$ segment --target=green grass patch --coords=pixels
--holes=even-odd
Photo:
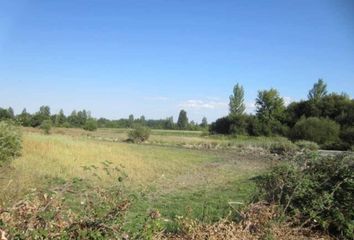
[[[222,186],[192,189],[170,193],[155,197],[151,197],[148,192],[146,196],[139,194],[135,196],[135,201],[128,215],[126,230],[133,232],[140,228],[144,221],[150,210],[157,210],[161,213],[163,226],[168,232],[178,232],[179,230],[178,218],[182,217],[185,218],[196,219],[204,223],[210,223],[215,222],[228,215],[232,209],[243,207],[244,205],[239,203],[247,204],[250,200],[255,190],[255,184],[249,179],[242,179],[240,180],[236,180]]]

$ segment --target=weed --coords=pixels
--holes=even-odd
[[[322,229],[342,238],[351,239],[354,237],[354,226],[352,220],[354,217],[354,211],[353,207],[354,197],[353,191],[354,187],[354,155],[325,156],[321,157],[313,154],[305,154],[298,157],[293,161],[285,163],[275,167],[272,171],[264,175],[258,179],[258,183],[262,198],[271,203],[275,203],[282,206],[284,213],[289,216],[302,227],[304,226]]]

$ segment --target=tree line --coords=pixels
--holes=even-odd
[[[294,140],[308,140],[318,143],[323,148],[346,150],[354,148],[354,100],[344,93],[328,93],[327,84],[320,78],[308,92],[307,99],[291,103],[285,107],[284,100],[276,89],[260,90],[255,102],[256,106],[256,114],[249,114],[245,113],[244,92],[242,85],[236,84],[230,97],[229,108],[229,115],[218,119],[209,126],[205,116],[200,124],[189,120],[185,110],[180,111],[177,122],[171,117],[164,119],[147,119],[143,116],[136,118],[131,114],[128,118],[113,120],[102,118],[97,119],[92,117],[89,110],[72,111],[67,117],[62,110],[52,115],[49,106],[41,106],[38,111],[32,114],[23,109],[21,113],[16,115],[11,107],[7,108],[0,108],[0,120],[12,120],[26,127],[41,127],[45,129],[51,126],[83,128],[87,130],[94,130],[98,128],[132,128],[137,125],[143,126],[155,129],[196,130],[208,130],[212,134],[263,136],[284,136]]]
[[[12,120],[25,127],[43,127],[47,129],[50,126],[72,128],[83,128],[87,130],[94,130],[98,128],[131,128],[137,125],[139,125],[155,129],[187,130],[202,130],[207,129],[208,125],[206,117],[203,118],[200,124],[188,120],[187,112],[184,110],[180,111],[177,122],[174,121],[172,116],[165,119],[160,119],[156,120],[152,119],[146,119],[143,115],[136,119],[132,114],[127,118],[122,118],[117,120],[113,120],[102,118],[97,119],[92,117],[90,111],[84,110],[77,111],[75,110],[69,115],[67,117],[62,109],[56,114],[51,114],[50,107],[48,106],[41,106],[38,111],[32,114],[27,112],[26,108],[19,114],[15,115],[13,108],[0,108],[0,120]]]
[[[294,140],[307,140],[315,142],[319,144],[324,148],[346,150],[354,147],[354,100],[344,93],[328,93],[327,88],[327,84],[320,78],[308,92],[308,99],[290,103],[288,106],[285,106],[284,100],[276,89],[262,90],[258,91],[258,95],[255,102],[256,110],[256,114],[245,114],[244,89],[240,84],[236,84],[230,97],[228,116],[220,118],[211,124],[210,129],[210,133],[215,134],[245,135],[258,136],[284,136]]]

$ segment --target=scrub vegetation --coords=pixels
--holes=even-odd
[[[256,101],[257,110],[255,115],[245,113],[243,86],[236,84],[230,97],[230,111],[228,116],[219,119],[209,125],[205,117],[200,124],[188,120],[187,111],[181,110],[176,124],[171,117],[164,120],[146,120],[144,116],[136,119],[131,114],[128,119],[112,120],[93,118],[87,110],[77,111],[66,117],[62,111],[51,116],[49,106],[42,106],[36,114],[30,114],[25,111],[16,116],[12,109],[0,109],[0,239],[9,239],[309,239],[353,239],[354,166],[353,147],[353,100],[344,94],[328,94],[324,82],[320,79],[309,92],[308,100],[284,105],[284,101],[276,89],[259,91]],[[334,149],[347,151],[326,151],[322,149]]]

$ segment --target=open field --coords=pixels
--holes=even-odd
[[[215,140],[201,137],[196,132],[177,133],[173,131],[153,131],[150,142],[143,144],[131,144],[122,142],[126,137],[126,131],[105,129],[92,133],[76,129],[55,129],[51,135],[45,135],[34,129],[24,129],[23,153],[21,157],[13,161],[10,168],[3,170],[0,181],[1,201],[2,205],[11,204],[33,189],[44,189],[58,181],[76,178],[82,178],[97,186],[108,186],[118,179],[111,171],[109,176],[104,168],[106,163],[109,169],[118,168],[120,176],[125,176],[124,183],[128,190],[144,195],[144,199],[139,199],[129,214],[130,222],[132,226],[144,217],[149,209],[155,208],[160,210],[168,225],[176,216],[187,215],[206,221],[215,221],[227,214],[230,209],[229,202],[244,202],[248,200],[252,193],[254,186],[250,179],[264,171],[272,162],[271,157],[263,151],[255,151],[241,152],[236,149],[220,150],[209,150],[191,149],[184,147],[180,143],[206,142]],[[153,142],[159,140],[169,144],[166,146]],[[108,142],[107,138],[120,140]],[[220,142],[228,140],[215,139]],[[86,171],[91,166],[92,171]]]
[[[232,149],[237,150],[259,148],[267,149],[274,143],[279,143],[290,142],[286,138],[280,137],[268,137],[240,136],[210,135],[205,135],[200,131],[162,130],[152,129],[150,137],[144,144],[148,145],[167,146],[172,146],[196,149]],[[129,129],[121,129],[103,128],[93,132],[90,132],[75,128],[54,128],[52,131],[53,134],[66,135],[92,139],[109,142],[123,142],[126,140]],[[40,133],[40,129],[27,128],[23,128],[28,132]]]
[[[206,136],[200,132],[187,131],[183,132],[154,130],[148,141],[139,144],[127,141],[129,130],[119,129],[100,129],[94,132],[71,128],[54,128],[49,135],[38,129],[30,128],[22,128],[22,155],[14,159],[0,168],[0,223],[5,223],[0,230],[12,237],[19,233],[25,239],[31,239],[41,235],[45,239],[107,239],[107,236],[116,236],[112,239],[123,239],[127,236],[132,239],[209,239],[212,235],[217,239],[274,239],[307,239],[303,236],[312,236],[308,239],[332,239],[327,233],[312,231],[310,225],[305,228],[292,226],[300,221],[309,222],[307,215],[293,217],[290,212],[283,212],[282,203],[293,208],[298,206],[287,200],[296,193],[303,197],[303,188],[313,198],[323,196],[318,193],[323,181],[316,175],[319,168],[339,175],[338,181],[333,187],[341,186],[340,193],[347,194],[350,187],[340,180],[343,175],[345,180],[353,177],[347,169],[352,168],[351,154],[336,154],[331,157],[320,157],[323,153],[301,148],[287,149],[287,142],[282,138]],[[351,218],[345,213],[347,208],[340,204],[333,211],[340,211],[347,220]],[[282,196],[284,184],[287,184],[285,202],[276,198]],[[308,180],[318,184],[319,190],[308,187]],[[321,211],[314,200],[309,211]],[[308,196],[304,196],[304,213],[308,207]],[[351,236],[350,227],[348,231],[341,235]],[[276,152],[283,147],[286,152]],[[304,185],[297,191],[300,182]],[[63,231],[70,235],[62,236]],[[298,145],[290,143],[290,147]],[[306,164],[306,169],[300,164]],[[247,226],[252,226],[256,232]]]

